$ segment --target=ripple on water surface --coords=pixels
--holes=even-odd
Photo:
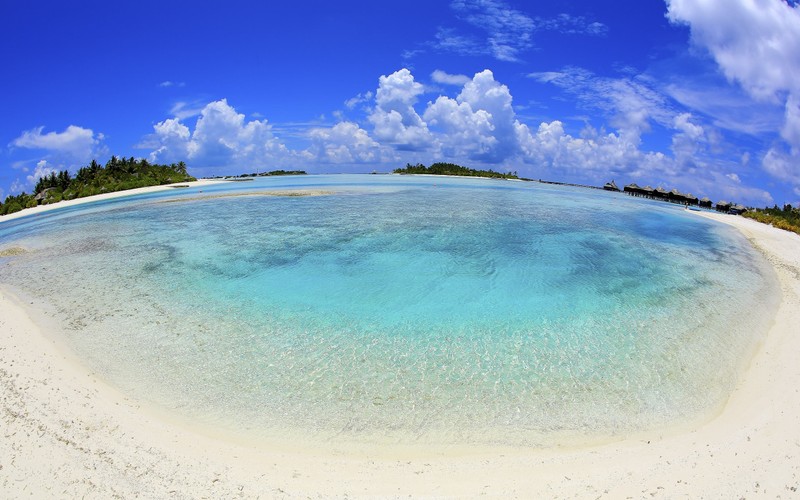
[[[0,249],[25,249],[0,253],[0,280],[49,303],[70,344],[93,368],[124,390],[207,424],[262,438],[305,436],[312,441],[465,444],[550,445],[568,437],[598,439],[705,417],[723,404],[774,312],[775,299],[756,312],[748,308],[752,296],[777,297],[772,272],[738,233],[672,207],[605,193],[519,183],[464,179],[427,179],[375,176],[315,176],[310,178],[255,181],[246,187],[225,185],[203,195],[187,190],[0,226]],[[280,196],[250,196],[267,188]]]

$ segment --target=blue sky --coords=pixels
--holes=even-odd
[[[53,170],[76,169],[94,158],[103,163],[113,154],[162,162],[185,161],[196,176],[292,168],[314,173],[388,171],[407,163],[449,161],[476,168],[515,171],[526,177],[593,184],[638,182],[751,205],[800,204],[800,6],[785,0],[560,1],[470,0],[295,2],[79,1],[5,2],[0,7],[0,52],[3,68],[0,86],[6,98],[0,129],[0,198],[32,188],[37,178]]]

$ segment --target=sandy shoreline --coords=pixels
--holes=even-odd
[[[6,221],[54,210],[77,205],[116,198],[131,196],[179,188],[184,186],[191,187],[199,187],[208,186],[228,181],[223,180],[203,179],[195,181],[145,187],[108,193],[70,200],[66,200],[46,205],[40,205],[36,207],[24,209],[20,211],[0,217],[0,223]]]
[[[416,458],[389,458],[378,452],[371,456],[253,448],[198,434],[134,402],[102,382],[39,330],[17,299],[0,289],[0,387],[3,411],[0,420],[0,489],[5,497],[141,497],[154,498],[242,497],[445,496],[624,498],[677,497],[699,498],[792,497],[800,494],[800,334],[800,237],[741,217],[701,214],[738,227],[766,256],[778,274],[783,296],[772,330],[721,415],[700,427],[668,436],[658,432],[614,443],[574,450],[520,450],[438,454]]]

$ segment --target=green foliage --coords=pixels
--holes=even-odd
[[[127,158],[112,157],[103,167],[94,160],[87,166],[80,168],[74,177],[67,170],[52,173],[38,180],[35,187],[35,194],[31,195],[23,192],[19,195],[7,197],[4,203],[0,204],[0,214],[4,215],[42,204],[54,203],[59,201],[149,186],[192,181],[197,180],[188,174],[186,164],[182,162],[167,165],[151,164],[146,160],[138,160],[133,157]]]
[[[770,224],[775,227],[800,234],[800,210],[794,208],[788,204],[781,209],[776,205],[772,208],[758,209],[744,213],[743,216],[753,219],[766,224]]]
[[[282,169],[280,170],[275,170],[267,172],[255,173],[257,172],[247,173],[243,173],[238,175],[234,175],[220,176],[210,177],[213,179],[222,179],[243,178],[247,178],[263,176],[273,176],[296,175],[307,175],[307,172],[302,170],[295,170],[287,171]]]
[[[393,173],[406,174],[452,175],[455,176],[466,176],[510,179],[518,179],[516,172],[510,173],[506,173],[496,172],[492,170],[477,170],[450,163],[437,162],[428,167],[419,163],[415,165],[407,164],[405,168],[394,169]]]

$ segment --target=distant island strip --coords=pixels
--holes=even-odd
[[[112,157],[103,167],[94,160],[87,166],[80,168],[74,176],[67,170],[52,173],[37,180],[33,194],[9,195],[0,205],[0,215],[6,215],[28,208],[89,196],[137,188],[193,181],[197,180],[187,173],[187,166],[183,161],[167,165],[153,164],[144,159]],[[741,205],[719,200],[715,205],[708,197],[698,198],[690,193],[685,195],[676,189],[668,190],[661,187],[653,188],[649,186],[641,187],[634,183],[626,185],[621,190],[613,179],[602,187],[519,177],[517,172],[497,172],[493,170],[478,170],[451,163],[437,162],[427,166],[419,163],[392,170],[394,174],[411,174],[461,176],[516,180],[603,190],[625,193],[632,196],[709,209],[713,208],[720,212],[744,216],[786,230],[800,234],[800,210],[788,204],[783,207],[747,208]],[[304,170],[280,170],[246,173],[235,175],[207,177],[209,179],[235,181],[247,181],[259,177],[294,175],[308,175]]]

